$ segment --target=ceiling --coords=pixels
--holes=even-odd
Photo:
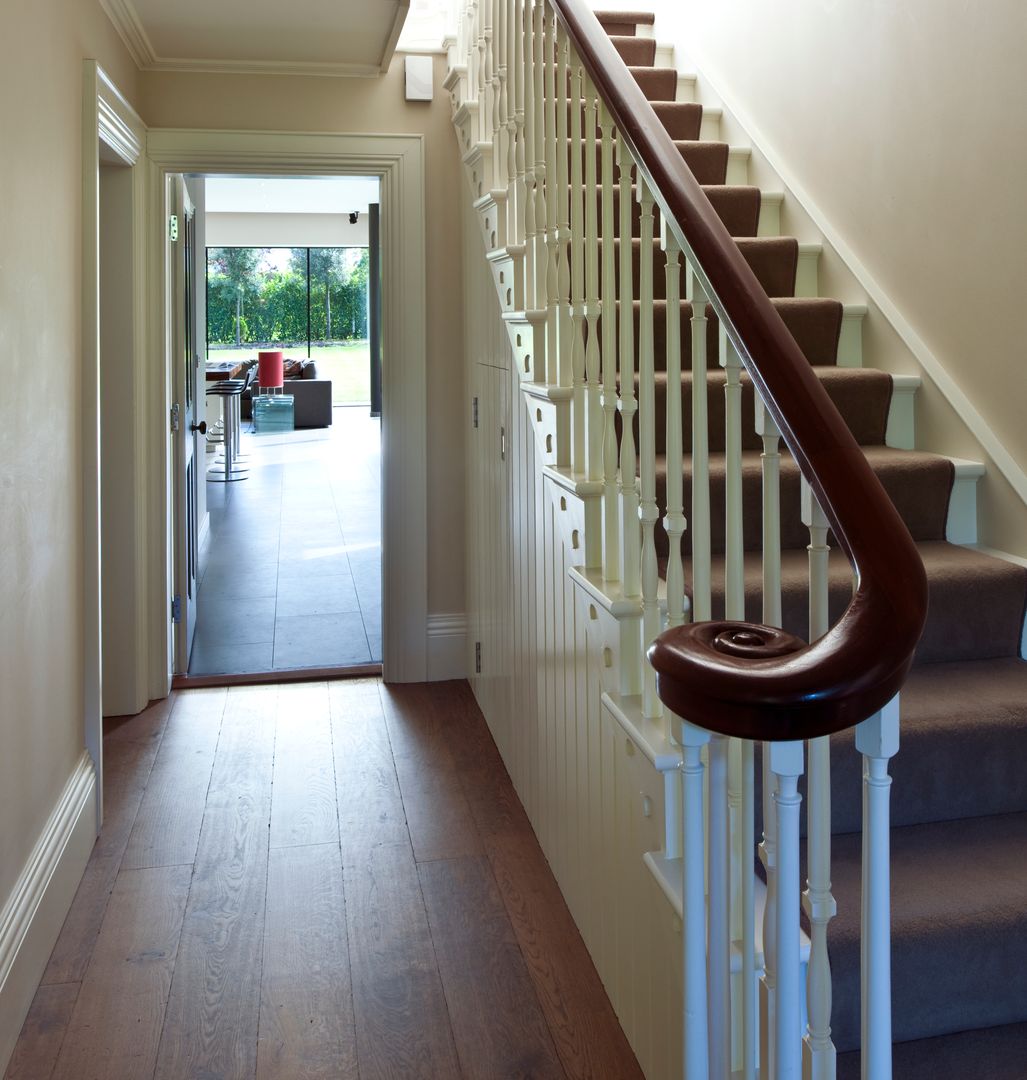
[[[140,68],[147,70],[178,70],[345,75],[376,75],[388,67],[411,0],[185,0],[99,0]]]

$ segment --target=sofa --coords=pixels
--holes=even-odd
[[[300,374],[284,379],[284,393],[292,395],[294,399],[294,420],[296,428],[326,427],[332,425],[332,380],[317,378],[315,361],[302,361]],[[252,419],[252,395],[260,392],[256,380],[256,361],[247,371],[248,384],[243,392],[241,404],[241,415],[243,419]]]

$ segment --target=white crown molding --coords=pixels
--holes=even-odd
[[[0,1072],[5,1070],[25,1017],[82,876],[95,839],[97,790],[95,773],[89,753],[82,752],[0,913]]]
[[[381,59],[376,63],[256,60],[237,60],[222,58],[203,59],[159,56],[154,48],[131,0],[100,0],[100,4],[125,44],[139,70],[163,72],[186,72],[228,74],[261,74],[348,77],[374,77],[388,70],[409,8],[409,0],[400,0]]]
[[[131,0],[100,0],[100,4],[124,42],[138,68],[145,69],[151,66],[157,58],[153,47]]]

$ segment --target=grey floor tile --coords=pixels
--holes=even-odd
[[[277,590],[277,563],[272,564],[259,564],[255,569],[244,565],[225,570],[208,571],[203,578],[199,593],[199,606],[201,611],[207,610],[207,604],[214,604],[222,600],[249,598],[274,598]]]
[[[344,666],[370,663],[370,652],[360,612],[345,613],[289,617],[276,619],[273,664],[276,669],[303,667]]]
[[[275,597],[257,597],[248,596],[240,598],[225,597],[205,605],[198,615],[196,636],[208,643],[243,644],[273,640],[276,602]]]
[[[359,607],[356,589],[352,577],[348,574],[287,579],[278,585],[276,618],[280,619],[293,616],[327,614],[357,611]]]
[[[273,655],[273,642],[237,644],[212,644],[198,639],[194,643],[189,672],[194,675],[209,674],[240,674],[266,671],[271,670]]]
[[[331,546],[321,551],[288,551],[283,549],[279,564],[279,583],[301,579],[309,580],[319,578],[346,575],[350,573],[349,561],[345,550],[340,547]]]

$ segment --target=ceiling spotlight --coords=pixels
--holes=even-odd
[[[359,212],[351,212],[349,215],[349,222],[353,225],[357,224],[359,216]]]

